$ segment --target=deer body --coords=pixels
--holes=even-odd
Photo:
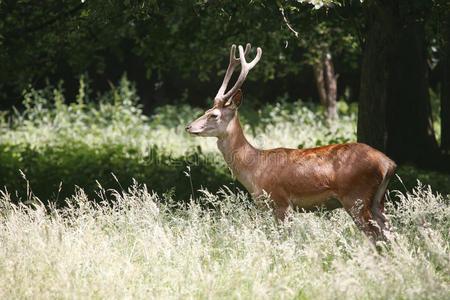
[[[300,210],[311,211],[319,208],[332,209],[342,207],[352,216],[358,227],[373,240],[383,238],[383,231],[386,227],[386,220],[383,214],[386,188],[390,177],[394,174],[396,167],[395,163],[382,153],[365,144],[357,143],[338,144],[308,149],[295,149],[279,148],[268,150],[261,150],[254,147],[245,138],[240,124],[237,110],[242,102],[242,94],[239,88],[248,72],[257,62],[261,56],[261,49],[258,47],[258,55],[250,65],[245,62],[245,56],[251,47],[247,45],[245,53],[239,45],[240,59],[234,57],[235,46],[233,45],[230,57],[230,63],[223,84],[216,97],[214,107],[186,128],[190,134],[202,136],[214,136],[218,138],[217,145],[232,172],[257,201],[266,192],[272,201],[275,217],[283,221],[290,210]],[[238,81],[230,91],[224,95],[226,87],[237,61],[241,62],[242,69]]]

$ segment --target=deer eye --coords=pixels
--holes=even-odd
[[[218,115],[216,114],[210,114],[209,117],[212,118],[217,119],[218,117]]]

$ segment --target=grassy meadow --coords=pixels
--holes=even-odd
[[[0,298],[5,299],[129,298],[186,299],[405,299],[448,299],[450,282],[449,254],[450,210],[448,200],[420,186],[408,195],[398,194],[398,206],[388,205],[387,214],[394,231],[389,245],[381,244],[378,252],[358,230],[345,211],[294,214],[286,224],[277,225],[270,212],[258,210],[243,192],[235,193],[227,189],[214,194],[202,190],[198,200],[182,204],[149,191],[147,186],[135,183],[127,192],[114,192],[111,197],[97,203],[90,201],[81,189],[69,199],[65,208],[46,207],[38,202],[32,206],[14,205],[5,193],[1,198],[0,263]],[[209,203],[211,208],[203,208],[200,202]],[[105,196],[105,191],[100,188],[98,193]]]
[[[402,166],[399,170],[400,180],[395,178],[390,186],[391,194],[386,213],[393,230],[389,244],[380,243],[377,249],[360,233],[349,216],[342,210],[292,215],[288,222],[278,226],[269,211],[262,211],[255,206],[241,185],[232,178],[218,150],[214,138],[192,138],[183,131],[186,125],[204,111],[184,104],[160,107],[150,116],[143,116],[133,85],[125,78],[107,94],[94,96],[82,79],[77,99],[66,102],[59,87],[48,86],[45,90],[31,90],[24,96],[24,110],[0,115],[0,299],[118,298],[205,299],[237,298],[242,299],[445,299],[450,296],[450,256],[449,252],[450,212],[450,178],[443,174],[419,170],[411,166]],[[259,106],[245,99],[239,115],[250,143],[262,148],[283,147],[304,148],[356,140],[356,107],[339,103],[340,118],[333,124],[327,124],[320,107],[280,98],[275,105]],[[97,96],[97,104],[89,100]]]

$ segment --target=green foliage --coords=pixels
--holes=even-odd
[[[209,1],[144,0],[132,1],[91,1],[69,0],[62,5],[59,1],[51,0],[38,4],[32,0],[4,1],[0,3],[0,72],[0,91],[19,93],[30,84],[42,83],[46,77],[70,79],[88,71],[94,78],[101,78],[102,83],[126,70],[143,80],[151,78],[153,82],[162,81],[175,72],[181,77],[207,81],[222,75],[223,61],[227,58],[231,44],[244,44],[248,42],[263,48],[265,57],[271,57],[261,61],[249,80],[263,79],[268,80],[298,73],[302,68],[303,52],[320,47],[312,45],[322,39],[327,40],[334,38],[333,47],[338,44],[337,52],[346,52],[348,38],[355,40],[348,31],[334,25],[327,25],[328,33],[315,33],[325,19],[336,18],[316,10],[303,1],[284,1],[280,3],[257,0]],[[304,37],[301,46],[284,24],[279,9],[283,4],[298,9],[292,17],[293,24]],[[332,1],[305,1],[312,2],[315,6],[328,5]],[[8,96],[1,92],[0,97]]]
[[[433,126],[438,143],[442,142],[441,141],[441,117],[440,119],[441,111],[441,99],[437,93],[432,89],[430,87],[429,92],[430,100],[432,116]]]
[[[155,191],[162,192],[173,190],[177,199],[188,199],[192,192],[189,181],[182,172],[191,165],[191,177],[195,190],[204,186],[214,191],[226,184],[241,186],[233,179],[216,147],[214,138],[201,139],[188,136],[183,127],[204,111],[187,105],[159,107],[150,118],[142,114],[134,86],[124,76],[117,86],[111,85],[111,90],[104,95],[99,95],[94,103],[93,96],[85,77],[80,77],[80,87],[76,100],[67,105],[62,94],[62,82],[57,86],[48,85],[44,90],[30,89],[24,96],[25,111],[5,117],[0,126],[0,159],[2,167],[0,171],[1,184],[20,198],[26,199],[27,183],[21,176],[19,169],[26,175],[35,194],[41,199],[62,201],[73,192],[76,185],[82,187],[94,198],[93,192],[98,182],[108,189],[128,186],[133,178],[146,183]],[[247,136],[255,144],[264,148],[280,146],[299,147],[311,147],[329,143],[351,141],[355,135],[354,114],[343,115],[337,126],[328,127],[319,108],[299,102],[288,103],[282,97],[275,106],[266,105],[259,108],[252,106],[250,100],[242,109],[241,116]]]
[[[87,101],[90,96],[85,81],[80,78],[80,90],[76,101],[65,105],[61,90],[61,85],[57,88],[50,86],[43,90],[30,90],[24,97],[25,111],[11,116],[1,124],[0,160],[2,167],[0,171],[1,185],[12,191],[18,191],[18,197],[26,199],[27,184],[18,171],[25,173],[34,192],[40,198],[62,201],[73,192],[75,186],[81,186],[92,196],[98,180],[106,188],[118,188],[118,184],[127,187],[133,178],[149,183],[158,192],[174,190],[178,199],[187,199],[191,191],[187,189],[188,179],[182,174],[188,164],[197,164],[191,174],[197,178],[204,178],[201,183],[197,183],[197,189],[202,184],[208,186],[213,190],[231,181],[230,173],[219,163],[220,169],[205,154],[195,152],[194,148],[183,151],[186,145],[180,144],[177,148],[165,143],[164,138],[172,138],[171,143],[175,143],[180,132],[174,133],[173,128],[185,125],[192,116],[192,109],[185,106],[181,113],[179,108],[172,107],[162,108],[150,119],[142,114],[134,88],[124,76],[118,87],[113,87],[108,94],[100,96],[97,105]]]
[[[81,76],[78,96],[67,104],[62,94],[62,82],[57,86],[49,85],[43,90],[30,89],[25,93],[24,100],[25,111],[8,115],[3,112],[0,130],[0,186],[5,187],[14,195],[14,199],[28,199],[27,184],[19,170],[24,173],[35,195],[46,201],[56,201],[62,205],[66,197],[72,194],[76,186],[84,188],[91,198],[97,197],[94,192],[98,182],[107,189],[125,188],[131,184],[133,178],[148,185],[151,189],[160,193],[171,192],[176,200],[186,200],[192,196],[191,181],[195,195],[198,189],[205,187],[214,192],[224,185],[244,188],[233,179],[216,145],[215,138],[194,138],[185,133],[184,126],[202,114],[203,110],[185,105],[159,107],[150,117],[143,115],[134,86],[125,75],[116,86],[111,84],[111,90],[103,95],[93,96],[86,77]],[[340,118],[334,124],[328,124],[321,107],[299,101],[287,102],[287,97],[281,97],[272,105],[258,105],[250,98],[240,109],[240,117],[246,136],[253,145],[263,149],[279,147],[308,148],[330,144],[356,141],[356,108],[340,104]],[[449,193],[449,181],[443,175],[405,168],[400,168],[400,173],[408,189],[415,185],[417,177],[444,193]],[[403,186],[394,180],[391,189],[403,190]],[[190,179],[185,176],[186,167],[190,167]]]
[[[400,178],[393,178],[389,188],[392,190],[398,190],[404,193],[412,191],[415,184],[419,181],[426,185],[429,185],[433,187],[439,192],[445,195],[450,195],[450,176],[447,174],[434,171],[420,169],[414,166],[410,165],[403,165],[398,168],[397,173]]]

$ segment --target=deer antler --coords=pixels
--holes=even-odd
[[[251,48],[251,44],[247,43],[244,53],[243,47],[239,44],[239,59],[235,55],[236,45],[232,45],[230,53],[230,62],[225,76],[222,84],[216,96],[214,101],[215,105],[222,104],[229,98],[236,93],[236,92],[242,85],[245,80],[248,73],[259,61],[261,57],[262,53],[262,49],[258,47],[256,57],[249,63],[246,62],[245,57],[249,52]],[[239,63],[240,61],[241,67],[241,71],[239,76],[234,86],[225,94],[227,87],[235,68]]]

